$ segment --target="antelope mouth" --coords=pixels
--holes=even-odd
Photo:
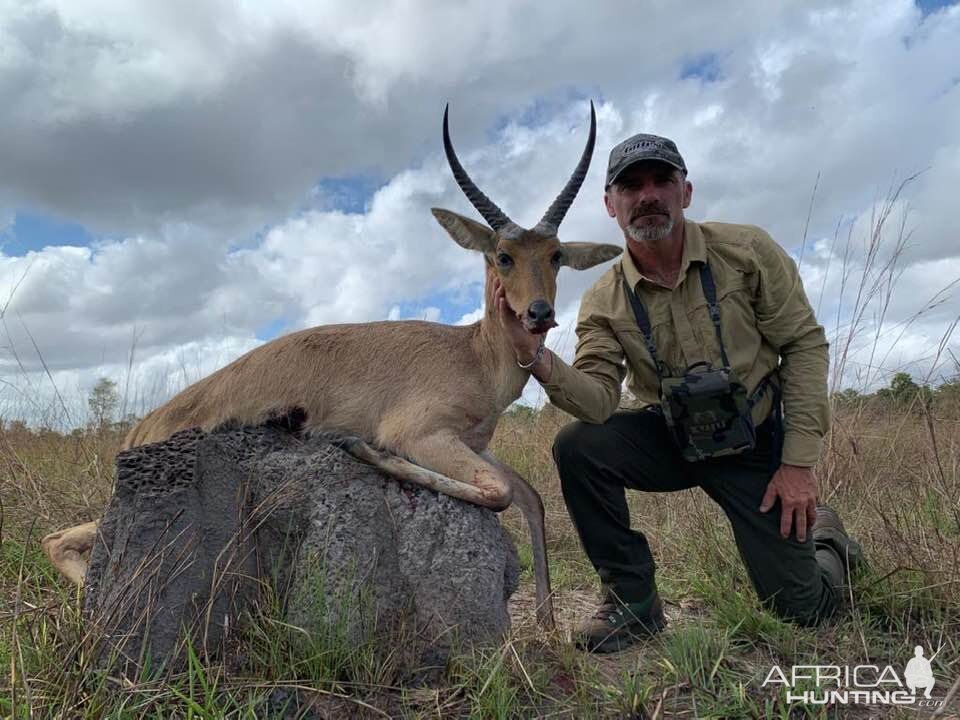
[[[551,329],[558,326],[558,325],[553,318],[545,322],[536,323],[532,323],[519,314],[515,314],[527,332],[533,335],[541,335],[545,334]]]

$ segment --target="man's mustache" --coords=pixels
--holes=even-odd
[[[639,217],[657,214],[669,215],[669,209],[659,204],[651,204],[647,205],[641,206],[633,211],[631,215],[631,221]]]

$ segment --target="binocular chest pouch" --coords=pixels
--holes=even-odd
[[[730,368],[712,369],[704,363],[699,363],[688,368],[681,376],[660,378],[661,405],[668,428],[685,460],[693,462],[708,458],[739,454],[755,448],[756,435],[746,389]]]

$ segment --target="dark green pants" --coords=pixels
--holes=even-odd
[[[758,446],[750,453],[687,463],[675,448],[661,414],[649,411],[619,411],[603,424],[575,422],[562,428],[555,441],[553,451],[561,481],[564,499],[585,550],[605,586],[627,602],[642,602],[655,590],[654,561],[645,534],[631,528],[625,488],[658,493],[699,487],[721,506],[730,521],[739,551],[760,599],[780,617],[810,626],[830,616],[838,605],[836,586],[844,582],[838,553],[828,546],[816,547],[809,529],[805,543],[798,541],[793,531],[788,539],[780,538],[780,502],[765,514],[758,511],[768,483],[779,464],[778,425],[772,418],[758,428]]]

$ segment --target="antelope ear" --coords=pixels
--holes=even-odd
[[[490,228],[482,224],[458,214],[444,209],[432,208],[431,212],[440,224],[460,246],[466,249],[479,251],[485,254],[493,253],[496,247],[496,241],[495,232]]]
[[[619,256],[623,251],[622,247],[614,245],[577,242],[561,242],[562,255],[561,264],[568,266],[576,270],[585,270]]]

